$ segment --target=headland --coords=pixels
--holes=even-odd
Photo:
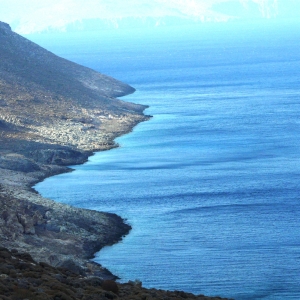
[[[37,266],[34,272],[46,272],[49,276],[54,273],[65,279],[72,274],[78,279],[98,277],[101,282],[117,278],[100,265],[91,261],[92,256],[103,247],[117,242],[130,231],[131,227],[118,216],[113,214],[71,207],[42,197],[31,186],[49,176],[71,171],[69,165],[82,164],[96,151],[108,150],[117,146],[114,141],[115,138],[131,131],[138,123],[150,119],[143,112],[147,106],[125,102],[117,98],[135,92],[134,88],[117,80],[59,57],[13,32],[8,24],[0,22],[0,201],[0,247],[0,261],[11,266],[20,258],[23,263]],[[1,282],[12,283],[15,278],[12,271],[6,268],[2,273]],[[29,288],[31,282],[29,274],[22,282]],[[140,284],[130,284],[129,289],[141,288]],[[6,290],[7,300],[12,292]],[[23,277],[22,271],[18,270],[18,276]],[[90,285],[98,285],[97,280]],[[217,299],[207,297],[198,299]],[[173,294],[178,298],[183,295]],[[75,297],[69,299],[80,299]]]

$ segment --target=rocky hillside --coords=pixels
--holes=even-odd
[[[137,123],[147,119],[143,114],[144,106],[128,103],[114,97],[134,92],[133,88],[116,80],[79,65],[58,57],[26,39],[11,31],[9,24],[0,22],[0,225],[0,238],[2,246],[29,252],[38,261],[42,260],[57,266],[62,265],[71,260],[75,261],[79,268],[86,270],[86,259],[92,257],[95,252],[105,245],[118,241],[131,228],[115,215],[77,209],[43,198],[31,189],[32,185],[50,175],[68,171],[67,165],[83,163],[93,151],[114,148],[114,138],[131,130]]]
[[[92,70],[58,57],[26,39],[11,31],[9,25],[0,22],[0,128],[2,132],[1,137],[9,136],[10,140],[14,138],[33,141],[45,144],[57,144],[85,150],[103,149],[112,141],[113,137],[132,127],[133,124],[146,118],[141,114],[145,107],[115,99],[114,97],[134,92],[133,88],[114,79],[98,73]]]

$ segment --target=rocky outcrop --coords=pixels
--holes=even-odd
[[[27,172],[36,171],[40,170],[40,168],[37,163],[33,160],[27,158],[23,155],[12,153],[8,153],[10,154],[5,154],[0,156],[0,168],[18,171]]]
[[[71,149],[38,149],[40,150],[35,150],[30,153],[31,158],[36,162],[40,164],[53,165],[65,165],[65,166],[73,164],[78,164],[84,161],[86,161],[90,153],[86,152],[82,152]]]
[[[119,241],[122,236],[128,233],[130,226],[124,223],[122,219],[116,215],[75,208],[53,202],[49,205],[45,200],[43,205],[37,204],[32,201],[16,199],[16,197],[11,197],[0,195],[0,230],[1,244],[12,249],[17,249],[30,252],[38,261],[43,261],[55,266],[65,266],[71,265],[75,268],[83,275],[96,275],[103,277],[116,278],[99,265],[91,263],[88,259],[92,257],[95,252],[104,246]],[[35,199],[30,198],[36,202],[40,202]]]

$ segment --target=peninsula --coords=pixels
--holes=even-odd
[[[123,134],[130,132],[135,125],[150,118],[142,113],[146,106],[125,102],[117,98],[134,92],[134,88],[112,78],[59,57],[12,31],[8,24],[0,22],[0,247],[0,259],[1,263],[0,278],[0,297],[5,294],[7,300],[13,294],[18,286],[28,294],[33,289],[30,274],[42,274],[41,267],[48,277],[56,274],[56,280],[70,286],[75,282],[89,278],[94,278],[88,286],[101,286],[101,281],[116,278],[110,272],[89,259],[104,246],[118,242],[131,228],[118,215],[71,207],[42,197],[32,189],[33,185],[49,176],[70,171],[69,165],[84,163],[94,151],[108,150],[116,146],[114,139]],[[218,299],[178,293],[174,295],[170,293],[169,298]],[[67,299],[96,299],[83,297],[82,286],[78,283],[79,290]],[[56,297],[40,288],[41,299],[66,299],[62,296]],[[118,293],[112,289],[100,299],[113,299]],[[24,268],[19,264],[26,264],[34,269],[24,275]],[[142,289],[140,284],[132,284],[126,290]],[[24,278],[21,284],[19,279],[15,282],[16,277]],[[151,295],[149,291],[143,290],[144,294]],[[25,299],[40,299],[38,296]],[[15,287],[9,289],[10,284]],[[43,280],[49,283],[49,279]]]

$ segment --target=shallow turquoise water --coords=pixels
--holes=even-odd
[[[109,41],[102,37],[72,37],[69,43],[73,47],[49,45],[57,53],[130,83],[137,89],[136,93],[123,99],[150,105],[146,113],[154,116],[151,120],[138,125],[132,133],[117,139],[120,148],[95,154],[86,164],[74,167],[75,171],[50,178],[37,185],[36,189],[44,196],[77,206],[118,213],[133,226],[133,230],[121,243],[104,249],[95,258],[124,281],[140,279],[146,287],[183,290],[238,299],[300,299],[299,279],[300,271],[299,191],[300,183],[299,135],[300,131],[299,113],[300,109],[299,72],[300,68],[299,35],[296,29],[266,27],[259,31],[240,29],[231,34],[233,28],[216,31],[194,32],[184,35],[167,33],[144,36],[145,42],[140,44],[139,37],[110,36]]]

